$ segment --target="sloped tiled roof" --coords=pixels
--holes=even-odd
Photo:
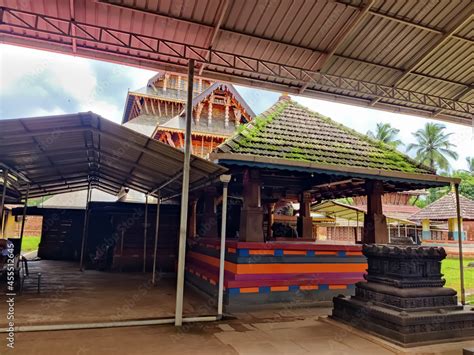
[[[420,220],[424,219],[435,220],[446,220],[450,218],[457,218],[456,205],[456,197],[454,192],[450,192],[450,193],[435,201],[410,217],[411,220]],[[464,196],[460,195],[460,205],[461,217],[465,219],[474,219],[474,201]]]
[[[265,112],[243,128],[238,134],[227,140],[217,148],[216,153],[223,153],[243,155],[307,162],[317,165],[344,167],[367,168],[395,172],[418,174],[436,174],[433,170],[416,162],[407,156],[380,142],[372,140],[365,136],[303,106],[293,101],[287,96],[282,96],[278,102]]]

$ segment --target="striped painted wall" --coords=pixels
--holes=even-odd
[[[367,267],[365,257],[361,254],[360,246],[352,245],[324,245],[291,243],[255,243],[233,242],[228,241],[226,245],[225,278],[225,300],[227,307],[231,306],[260,305],[264,303],[287,302],[314,302],[330,300],[338,294],[351,294],[355,283],[363,279],[363,275]],[[220,247],[218,241],[214,239],[200,239],[193,242],[188,250],[186,263],[187,281],[209,294],[215,295],[217,289]]]

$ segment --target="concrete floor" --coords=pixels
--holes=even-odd
[[[0,335],[0,354],[78,354],[226,354],[364,354],[440,354],[447,355],[462,354],[462,348],[474,348],[474,342],[452,343],[408,349],[402,349],[378,338],[326,319],[331,308],[293,308],[289,305],[283,309],[262,310],[233,314],[222,322],[189,323],[180,328],[169,325],[123,328],[41,332],[15,333],[15,350],[6,349],[5,333]],[[129,274],[92,271],[80,272],[75,264],[60,262],[43,261],[37,264],[32,263],[31,278],[25,285],[25,293],[16,299],[16,325],[74,323],[128,319],[141,319],[174,316],[174,279],[162,279],[156,288],[148,286],[149,276],[141,273]],[[185,315],[212,314],[216,306],[192,290],[186,290]],[[36,294],[34,274],[39,271],[43,273],[41,294]],[[4,314],[4,302],[0,302],[0,314]],[[5,327],[5,320],[0,318],[0,327]]]
[[[325,313],[328,309],[318,309],[318,311],[262,312],[237,315],[239,319],[220,322],[187,324],[180,328],[176,328],[170,325],[92,330],[21,333],[16,333],[15,350],[3,352],[4,338],[0,338],[0,353],[43,355],[56,354],[66,355],[71,354],[99,354],[103,355],[136,354],[188,354],[192,355],[233,354],[269,354],[273,355],[286,354],[346,354],[350,355],[385,354],[426,354],[461,355],[463,348],[474,347],[474,342],[454,343],[408,349],[401,349],[371,336],[329,323],[323,319],[318,319],[318,313]]]
[[[25,280],[23,294],[16,297],[15,304],[16,325],[30,325],[114,321],[128,319],[139,319],[173,317],[175,308],[175,291],[176,283],[175,278],[161,278],[154,288],[151,283],[151,274],[135,273],[120,273],[104,272],[92,270],[80,271],[77,263],[58,261],[46,261],[29,262],[30,277]],[[184,311],[186,315],[192,316],[216,313],[217,306],[191,289],[185,289]],[[37,291],[37,273],[41,273],[41,285],[39,295]],[[6,303],[0,302],[0,314],[4,314],[6,307]],[[5,317],[0,317],[0,327],[4,327],[7,323]],[[6,292],[2,291],[1,296]]]

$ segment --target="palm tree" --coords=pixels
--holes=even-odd
[[[447,157],[458,159],[458,154],[454,151],[450,149],[457,146],[449,142],[449,138],[452,133],[446,133],[443,131],[447,128],[444,125],[436,123],[426,123],[424,128],[418,130],[412,135],[416,138],[417,143],[408,144],[407,151],[416,150],[416,160],[421,163],[426,165],[433,169],[449,170],[449,164]]]
[[[397,137],[400,130],[392,127],[389,123],[385,123],[379,122],[381,123],[377,123],[375,135],[370,129],[367,134],[370,138],[378,140],[395,148],[403,144]]]
[[[474,158],[472,157],[466,157],[466,159],[468,166],[468,171],[472,174],[474,174]]]

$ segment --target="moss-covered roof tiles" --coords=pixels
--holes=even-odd
[[[315,112],[293,101],[288,97],[283,96],[277,103],[250,123],[241,127],[238,133],[217,148],[217,153],[232,153],[290,160],[310,162],[315,164],[367,168],[389,171],[422,174],[436,174],[429,168],[417,163],[407,156],[383,143],[372,140],[366,136],[333,121],[329,118]]]

